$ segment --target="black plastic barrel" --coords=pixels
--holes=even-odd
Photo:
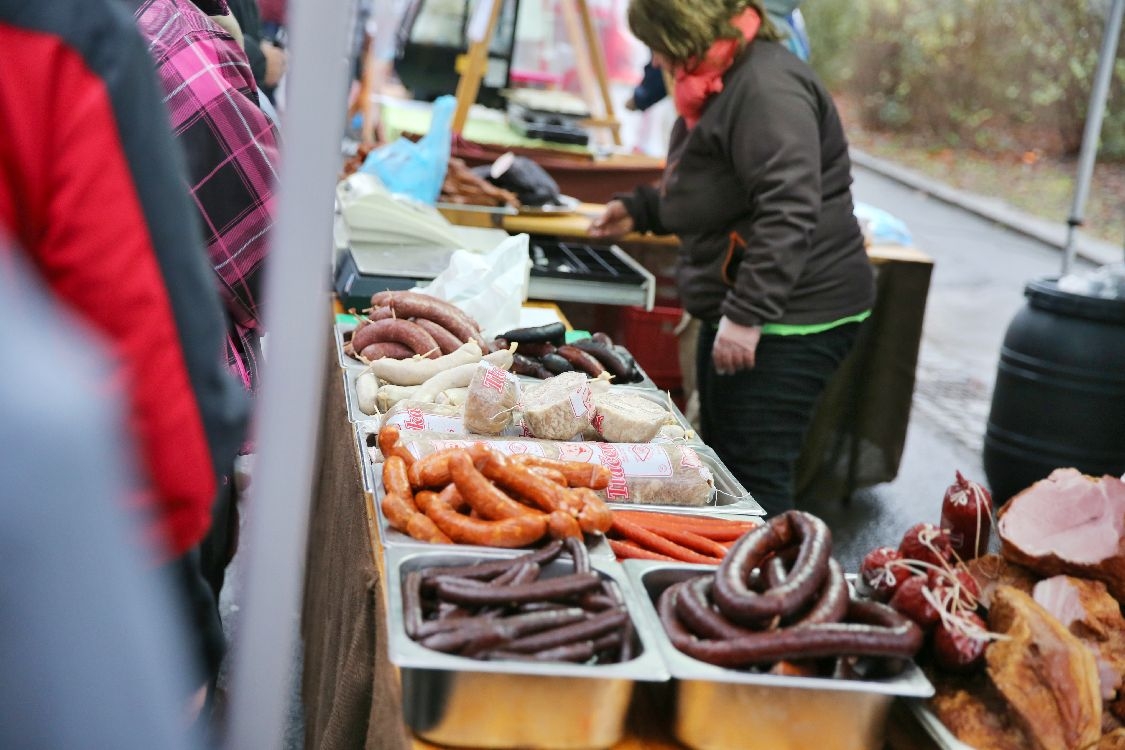
[[[1026,304],[1010,322],[1001,351],[983,451],[984,470],[997,505],[1061,467],[1074,467],[1088,474],[1121,476],[1125,471],[1125,300],[1092,297],[1061,291],[1054,280],[1036,280],[1025,286]]]

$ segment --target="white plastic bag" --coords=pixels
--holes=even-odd
[[[428,286],[414,290],[450,301],[466,312],[481,325],[487,340],[495,335],[519,326],[521,306],[526,299],[530,273],[529,238],[525,233],[508,238],[492,251],[481,253],[459,250],[453,253],[448,266]]]

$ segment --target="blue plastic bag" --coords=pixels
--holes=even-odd
[[[395,141],[370,152],[359,171],[374,174],[392,193],[404,195],[429,205],[435,205],[443,184],[450,156],[452,120],[457,100],[452,96],[444,96],[437,99],[433,105],[431,126],[427,134],[416,142],[401,137]]]

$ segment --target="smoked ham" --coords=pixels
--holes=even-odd
[[[1047,478],[1036,483],[1013,498],[1000,513],[997,529],[1002,542],[1002,554],[1009,560],[1024,566],[1044,576],[1063,574],[1103,581],[1117,602],[1125,601],[1125,482],[1109,476],[1098,478],[1086,476],[1074,469],[1058,469]]]

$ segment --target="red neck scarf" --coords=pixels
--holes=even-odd
[[[732,19],[732,25],[742,33],[742,39],[721,39],[713,43],[701,61],[684,66],[675,72],[675,92],[674,96],[676,107],[689,129],[696,126],[708,99],[723,90],[722,77],[730,67],[745,43],[752,42],[762,23],[759,15],[753,8],[749,7]]]

